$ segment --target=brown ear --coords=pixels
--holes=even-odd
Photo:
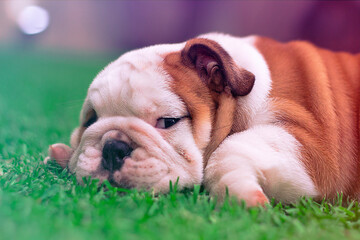
[[[199,38],[195,38],[187,42],[181,53],[182,59],[186,65],[196,68],[198,74],[211,90],[218,93],[225,92],[230,92],[235,97],[249,94],[254,84],[255,76],[250,72],[238,67],[228,53],[216,42],[211,40]]]

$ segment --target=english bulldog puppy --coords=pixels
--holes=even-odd
[[[80,182],[87,176],[108,181],[115,186],[129,188],[152,189],[156,192],[168,192],[170,179],[174,183],[179,177],[178,188],[191,187],[195,184],[203,184],[210,194],[223,198],[228,190],[229,195],[245,201],[248,206],[263,205],[273,198],[284,203],[292,203],[302,196],[309,196],[315,199],[332,198],[341,191],[347,197],[359,199],[360,187],[359,131],[360,123],[360,56],[341,52],[332,52],[302,41],[282,43],[270,39],[253,36],[242,38],[212,32],[179,44],[156,45],[126,53],[101,71],[90,86],[81,112],[80,125],[72,134],[70,147],[61,143],[50,146],[49,155],[63,167],[68,167]]]

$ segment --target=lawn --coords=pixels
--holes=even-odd
[[[230,199],[219,205],[197,186],[192,190],[177,192],[175,183],[170,193],[166,195],[154,196],[150,193],[115,188],[108,186],[98,188],[96,181],[87,181],[84,187],[77,184],[74,177],[54,163],[46,165],[41,163],[46,156],[48,145],[57,142],[68,143],[71,130],[77,125],[79,111],[88,86],[94,77],[113,57],[61,53],[56,54],[43,51],[25,50],[9,50],[1,49],[0,57],[0,239],[169,239],[338,239],[342,238],[360,239],[360,207],[356,201],[345,207],[341,206],[341,198],[334,204],[324,202],[319,204],[307,199],[302,199],[292,207],[273,203],[266,208],[255,208],[247,209],[241,204],[237,204]]]

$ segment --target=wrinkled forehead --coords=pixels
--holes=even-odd
[[[95,108],[98,113],[104,115],[112,115],[133,116],[142,117],[160,110],[166,102],[180,102],[177,96],[170,91],[170,86],[171,77],[166,73],[162,67],[162,62],[167,53],[180,50],[184,44],[174,44],[172,45],[159,45],[129,52],[125,54],[110,64],[101,72],[97,76],[89,88],[88,94],[84,108],[89,107]]]

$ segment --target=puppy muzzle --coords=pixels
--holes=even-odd
[[[76,173],[78,181],[82,182],[82,178],[88,176],[102,180],[108,180],[115,185],[123,187],[150,188],[155,188],[159,183],[163,189],[165,184],[167,189],[169,180],[176,180],[177,176],[184,176],[188,175],[185,171],[185,162],[182,156],[166,141],[162,137],[156,129],[144,121],[140,119],[132,117],[107,117],[109,118],[100,119],[85,130],[79,144],[70,160],[69,165],[70,171]]]

